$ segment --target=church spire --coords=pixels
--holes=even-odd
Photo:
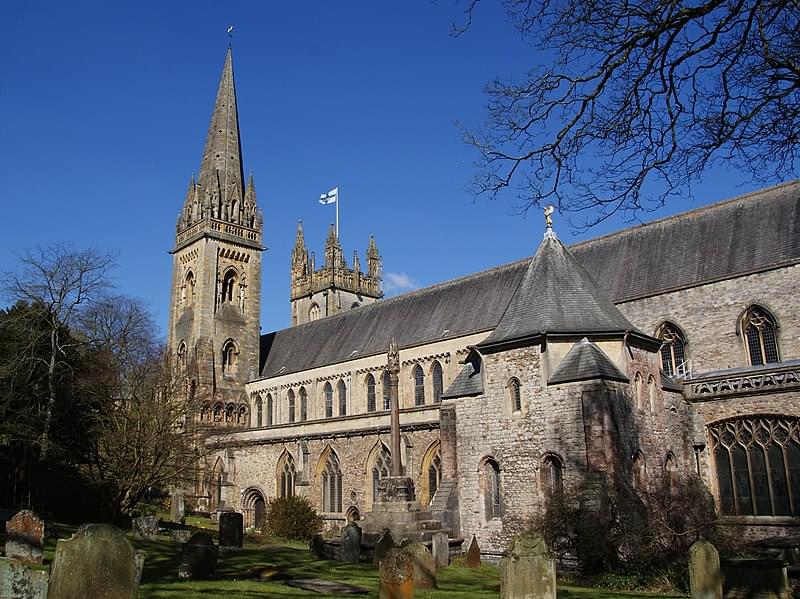
[[[213,214],[217,218],[222,218],[241,202],[244,191],[244,185],[237,105],[232,62],[232,50],[228,48],[208,133],[198,179],[198,183],[203,193],[211,197]]]

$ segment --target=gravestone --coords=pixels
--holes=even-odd
[[[438,570],[443,569],[449,566],[449,539],[447,533],[440,532],[433,535],[432,540],[432,551],[437,571]]]
[[[188,542],[183,544],[178,571],[178,578],[185,580],[206,579],[215,578],[218,552],[210,535],[204,532],[198,532],[191,537]]]
[[[182,490],[174,490],[171,497],[170,518],[173,523],[182,523],[184,520],[185,503],[184,498],[184,494]]]
[[[360,559],[362,531],[360,527],[355,522],[351,522],[344,527],[341,539],[341,551],[340,558],[342,562],[358,563]]]
[[[689,549],[689,567],[690,591],[692,599],[723,599],[722,579],[719,555],[714,545],[707,541],[702,539],[695,542]]]
[[[414,582],[415,588],[424,589],[437,589],[436,571],[436,567],[433,555],[430,551],[424,544],[417,542],[412,542],[403,546],[404,551],[408,554],[412,561]]]
[[[501,599],[556,599],[556,575],[555,560],[540,535],[516,535],[508,552],[501,562]]]
[[[171,541],[174,543],[180,543],[180,544],[188,542],[194,532],[190,529],[173,529],[170,533]]]
[[[48,577],[46,572],[28,568],[22,562],[15,559],[0,557],[0,599],[46,599],[48,586]]]
[[[16,513],[5,525],[6,532],[5,557],[14,558],[26,564],[41,564],[42,560],[45,531],[44,521],[37,516],[33,511],[23,510]]]
[[[325,559],[324,541],[321,535],[315,534],[311,539],[309,543],[309,548],[313,557],[316,559]]]
[[[243,547],[243,514],[235,512],[221,512],[219,515],[219,543],[220,547],[232,547],[239,548]]]
[[[787,567],[783,559],[767,558],[756,559],[748,558],[734,558],[721,561],[721,568],[723,583],[723,594],[726,599],[788,599],[793,596],[789,584]]]
[[[481,564],[481,558],[480,549],[475,535],[473,534],[465,559],[465,566],[469,568],[478,568]]]
[[[392,548],[386,554],[381,561],[379,569],[379,599],[413,599],[415,587],[413,562],[409,555],[401,548]]]
[[[373,559],[373,563],[376,567],[380,567],[380,564],[383,559],[390,550],[397,547],[389,529],[385,529],[383,533],[382,533],[374,547]]]
[[[158,533],[158,520],[157,516],[150,515],[134,518],[132,522],[133,526],[134,537],[141,540],[156,540]]]
[[[56,551],[51,570],[48,599],[108,599],[135,599],[138,590],[137,569],[137,557],[133,547],[123,532],[114,526],[105,524],[87,524],[80,527],[70,539],[60,539],[57,543]]]

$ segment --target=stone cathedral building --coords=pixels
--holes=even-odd
[[[542,510],[550,496],[577,483],[588,473],[615,473],[640,488],[699,475],[707,485],[727,523],[750,535],[772,535],[800,524],[800,182],[788,183],[566,247],[548,226],[541,241],[531,239],[532,257],[389,299],[382,299],[379,249],[370,237],[363,270],[357,253],[349,266],[333,229],[328,237],[320,265],[308,249],[300,226],[287,265],[291,275],[291,328],[261,335],[259,325],[263,223],[252,176],[244,178],[231,54],[228,50],[198,177],[190,182],[176,229],[168,343],[190,370],[193,390],[205,401],[198,420],[223,432],[220,450],[198,470],[193,501],[200,511],[231,509],[243,512],[248,526],[263,522],[265,502],[278,495],[301,494],[309,497],[331,527],[369,515],[394,459],[414,482],[418,505],[455,536],[476,534],[483,549],[501,551],[524,519]],[[393,339],[399,347],[400,455],[391,455],[387,350]]]

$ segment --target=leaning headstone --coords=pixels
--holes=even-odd
[[[183,490],[173,490],[171,497],[170,518],[173,523],[182,523],[184,518],[185,504]]]
[[[514,539],[508,553],[501,561],[501,599],[556,599],[556,577],[555,560],[541,537],[537,535],[518,535]]]
[[[469,568],[476,568],[480,567],[481,563],[481,558],[480,549],[475,535],[473,535],[470,545],[466,554],[465,562],[465,566]]]
[[[360,559],[362,530],[355,522],[351,522],[344,527],[341,539],[341,553],[340,558],[342,562],[358,563]]]
[[[219,515],[219,543],[220,547],[230,547],[239,548],[243,547],[243,514],[235,512],[221,512]]]
[[[387,529],[382,533],[374,547],[373,560],[373,564],[377,567],[379,567],[381,562],[390,550],[396,547],[396,545],[390,531]]]
[[[46,599],[48,586],[48,577],[46,572],[28,568],[21,562],[15,559],[7,558],[0,558],[0,599]]]
[[[45,523],[31,510],[22,510],[14,515],[5,525],[6,530],[5,557],[13,558],[27,564],[42,564],[42,559],[45,534]]]
[[[182,547],[178,573],[178,578],[184,580],[207,579],[213,578],[216,574],[218,551],[210,535],[204,532],[197,532]]]
[[[689,549],[689,567],[690,591],[692,599],[723,599],[722,579],[719,555],[714,545],[705,540],[697,540]]]
[[[134,537],[141,540],[156,540],[158,535],[158,516],[150,515],[136,518],[132,520]]]
[[[414,580],[415,588],[426,589],[437,589],[436,571],[436,567],[433,555],[430,551],[424,544],[417,542],[412,542],[405,545],[402,549],[411,557],[414,572],[413,576]]]
[[[432,540],[432,550],[437,570],[443,569],[449,566],[449,539],[447,533],[440,532],[433,535]]]
[[[134,559],[135,565],[135,582],[137,586],[140,584],[143,571],[146,554],[143,550],[136,550]]]
[[[413,564],[409,555],[403,550],[399,548],[392,548],[386,554],[381,561],[379,569],[379,599],[413,599],[415,586]]]
[[[173,529],[170,533],[171,541],[174,543],[180,543],[180,544],[188,542],[191,537],[193,533],[191,529]]]
[[[313,557],[318,560],[325,559],[324,541],[321,535],[317,534],[311,538],[309,544],[309,548]]]
[[[81,526],[70,539],[58,541],[54,560],[51,569],[48,599],[104,599],[112,597],[116,599],[135,599],[138,589],[136,552],[124,533],[114,526],[105,524],[88,524]]]

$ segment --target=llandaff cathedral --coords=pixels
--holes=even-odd
[[[188,367],[194,391],[204,401],[199,421],[220,430],[218,450],[198,471],[192,501],[200,511],[242,511],[247,526],[261,526],[268,499],[295,494],[307,496],[331,529],[356,519],[370,521],[381,483],[396,468],[413,481],[415,499],[432,529],[467,538],[475,533],[483,551],[502,551],[525,519],[540,512],[554,493],[575,487],[589,472],[627,477],[636,490],[699,476],[713,495],[724,521],[750,538],[800,530],[800,181],[783,184],[566,247],[549,226],[533,257],[389,299],[381,297],[381,257],[371,237],[363,268],[357,254],[349,266],[333,229],[328,236],[321,264],[308,251],[300,226],[291,258],[291,327],[262,335],[259,327],[263,222],[252,177],[244,179],[231,51],[225,61],[198,178],[192,180],[176,224],[168,345]],[[400,440],[394,451],[390,439],[390,375],[386,352],[394,340],[400,351],[396,369]]]

